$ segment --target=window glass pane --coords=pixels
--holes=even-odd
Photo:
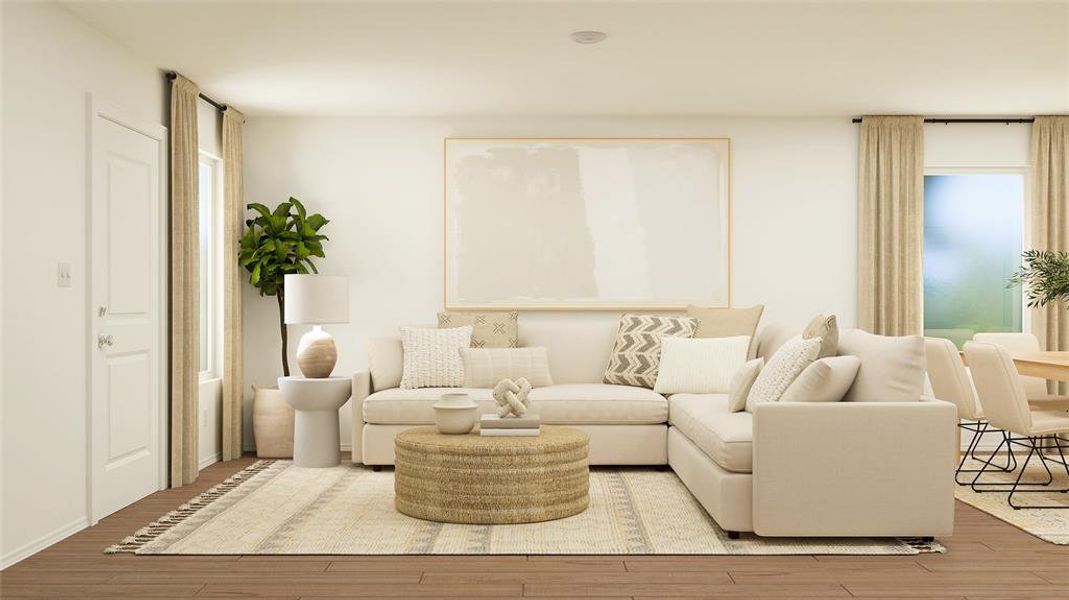
[[[927,175],[924,180],[924,319],[925,335],[950,339],[960,347],[977,332],[1020,332],[1022,327],[1022,291],[1018,288],[1006,288],[1007,280],[1019,265],[1023,239],[1024,178],[1022,174],[975,174]]]
[[[210,315],[212,250],[211,243],[213,221],[212,216],[214,181],[214,169],[210,163],[200,162],[199,169],[199,287],[200,372],[208,371],[210,367],[210,336],[211,330]]]

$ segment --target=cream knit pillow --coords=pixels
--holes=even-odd
[[[703,394],[728,392],[732,377],[745,363],[750,341],[748,336],[697,339],[670,337],[662,338],[661,356],[654,391],[663,394],[688,393]]]
[[[750,390],[746,403],[746,410],[752,412],[758,403],[777,402],[797,376],[816,359],[820,350],[821,339],[805,339],[797,336],[787,342],[776,352],[762,369]]]
[[[473,326],[465,326],[445,329],[433,329],[409,327],[400,328],[404,355],[402,376],[400,385],[401,389],[410,389],[430,387],[458,387],[462,385],[464,376],[463,362],[460,353],[460,349],[470,347]]]

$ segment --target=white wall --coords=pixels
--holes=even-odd
[[[856,321],[856,168],[857,128],[846,118],[464,118],[438,119],[277,118],[249,118],[245,139],[247,200],[273,205],[293,195],[332,220],[324,232],[332,238],[325,246],[327,259],[320,262],[322,271],[351,276],[352,323],[328,327],[338,341],[340,356],[336,373],[348,373],[366,366],[364,342],[368,336],[394,331],[398,324],[431,323],[442,302],[442,139],[449,136],[726,136],[733,142],[733,303],[737,306],[765,303],[765,319],[799,325],[821,310],[836,313],[845,327]],[[247,285],[245,300],[246,383],[271,383],[280,373],[277,309],[273,299],[260,298]],[[523,314],[520,322],[536,319],[614,319],[614,314]],[[342,444],[349,444],[349,405],[342,408]],[[291,327],[291,350],[305,328]],[[246,405],[247,448],[250,441],[251,406]]]
[[[926,124],[924,128],[925,142],[925,168],[1013,168],[1030,167],[1031,124]]]
[[[86,525],[86,362],[88,353],[86,283],[86,152],[87,92],[95,91],[143,119],[164,123],[164,82],[160,73],[56,5],[3,2],[3,75],[3,173],[2,276],[5,283],[2,311],[2,456],[3,488],[0,503],[0,561],[4,566]],[[57,262],[72,263],[73,285],[69,288],[56,287]]]

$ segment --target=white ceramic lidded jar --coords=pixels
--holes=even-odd
[[[439,432],[445,434],[467,434],[474,428],[477,418],[478,404],[465,393],[448,393],[442,395],[439,400],[433,407],[436,414],[436,424]]]

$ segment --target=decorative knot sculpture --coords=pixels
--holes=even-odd
[[[499,406],[497,412],[499,417],[503,418],[512,415],[519,417],[525,414],[529,405],[528,396],[532,388],[530,382],[522,377],[515,380],[503,379],[494,387],[492,395]]]

